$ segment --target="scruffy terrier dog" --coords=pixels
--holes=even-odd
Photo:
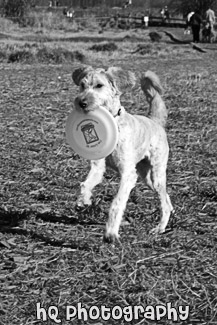
[[[169,196],[166,190],[166,172],[169,150],[166,133],[164,128],[167,117],[167,110],[161,97],[162,89],[159,79],[155,73],[148,71],[141,77],[141,86],[150,107],[150,118],[138,115],[132,115],[126,112],[120,101],[121,94],[130,90],[135,84],[136,79],[134,73],[115,67],[111,67],[107,70],[103,69],[97,69],[87,66],[75,70],[72,75],[73,80],[77,86],[80,86],[80,93],[75,99],[75,109],[81,111],[88,112],[102,106],[108,110],[114,117],[118,125],[119,135],[117,146],[112,153],[104,159],[94,160],[91,161],[91,168],[86,180],[81,183],[81,192],[76,204],[81,207],[87,205],[91,205],[91,198],[93,188],[102,181],[106,166],[108,166],[119,172],[121,177],[119,189],[117,194],[113,200],[109,211],[109,215],[104,236],[105,242],[112,242],[119,237],[119,229],[129,196],[137,181],[138,175],[140,175],[147,185],[158,194],[160,200],[161,210],[161,220],[157,227],[152,230],[153,234],[163,233],[167,225],[171,213],[173,209]]]

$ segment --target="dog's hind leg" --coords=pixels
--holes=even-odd
[[[160,222],[156,228],[152,229],[151,233],[155,234],[164,232],[166,227],[169,220],[170,215],[173,210],[173,209],[169,196],[166,191],[166,162],[164,165],[161,161],[161,164],[159,165],[152,166],[150,161],[147,157],[137,164],[137,170],[140,175],[148,186],[154,191],[156,191],[159,197],[161,206],[161,218]]]
[[[92,201],[91,199],[92,193],[93,188],[97,185],[102,182],[103,177],[105,170],[105,159],[101,159],[99,160],[95,160],[91,161],[91,168],[88,175],[86,180],[85,181],[81,183],[81,191],[79,196],[77,200],[77,206],[81,207],[85,205],[91,205]]]
[[[151,234],[156,234],[165,232],[165,229],[168,223],[170,216],[171,212],[173,212],[173,206],[172,206],[170,198],[166,190],[166,168],[163,168],[163,165],[159,170],[153,169],[151,173],[151,177],[153,188],[157,193],[160,200],[161,216],[160,222],[159,222],[158,226],[151,230]]]
[[[118,233],[124,211],[131,191],[134,187],[136,183],[137,179],[137,174],[134,166],[129,167],[131,168],[125,168],[123,172],[121,173],[121,177],[120,186],[117,194],[113,201],[109,211],[109,217],[106,226],[106,230],[104,236],[104,241],[107,242],[112,242],[116,239],[118,239],[119,235]]]

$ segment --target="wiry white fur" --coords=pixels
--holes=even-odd
[[[118,125],[119,133],[118,143],[112,154],[105,159],[91,161],[91,168],[86,180],[81,185],[81,192],[77,202],[78,206],[90,205],[93,188],[102,181],[105,170],[107,165],[119,172],[121,177],[119,189],[110,207],[109,214],[104,237],[105,241],[110,242],[119,237],[119,229],[124,211],[131,191],[135,185],[139,174],[149,187],[158,193],[161,205],[161,220],[157,227],[152,230],[152,233],[161,233],[165,231],[171,213],[173,209],[171,202],[166,190],[166,172],[169,150],[166,134],[164,128],[166,122],[167,112],[165,105],[161,97],[162,89],[159,79],[153,72],[147,71],[141,79],[141,86],[144,93],[150,106],[150,118],[142,116],[128,114],[121,105],[120,100],[120,94],[135,85],[135,76],[131,72],[125,71],[119,68],[99,69],[94,70],[91,66],[75,70],[72,76],[75,83],[80,86],[80,92],[75,101],[75,109],[86,111],[94,110],[96,107],[103,106],[114,116]]]

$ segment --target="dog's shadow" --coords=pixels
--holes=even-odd
[[[81,226],[86,227],[91,226],[95,226],[100,228],[104,228],[105,220],[105,212],[103,207],[105,202],[100,202],[100,198],[97,196],[92,205],[81,208],[75,206],[75,216],[61,215],[53,210],[42,211],[14,210],[10,211],[0,207],[0,225],[2,234],[9,234],[21,236],[37,241],[43,242],[46,245],[54,247],[60,247],[88,251],[93,249],[93,245],[89,242],[72,238],[70,240],[60,239],[46,231],[41,232],[30,227],[25,226],[27,220],[29,220],[32,216],[37,221],[42,221],[46,223],[60,223],[64,225]],[[127,213],[122,226],[126,226],[125,223],[129,225],[135,225],[135,219],[130,217],[132,213]],[[5,247],[4,241],[0,241],[0,246]],[[108,196],[108,201],[112,200],[112,197]],[[95,249],[99,249],[98,245]]]
[[[91,221],[83,221],[76,217],[70,217],[63,215],[61,216],[54,212],[55,211],[36,212],[25,210],[15,210],[11,211],[1,208],[0,209],[0,226],[2,234],[10,234],[27,237],[27,238],[42,242],[46,245],[57,247],[61,247],[82,250],[88,250],[92,249],[88,243],[84,241],[80,241],[71,239],[67,241],[51,236],[49,232],[40,232],[35,229],[27,228],[25,225],[25,221],[33,217],[37,220],[41,220],[47,223],[61,223],[67,225],[88,225],[92,224]],[[4,241],[0,241],[0,247],[6,247],[6,242]]]

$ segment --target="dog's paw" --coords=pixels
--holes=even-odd
[[[81,209],[91,205],[92,204],[92,200],[90,199],[85,199],[81,196],[79,197],[78,198],[76,202],[76,208],[79,208],[77,209],[81,208]]]
[[[163,227],[159,224],[157,227],[153,228],[150,232],[151,235],[157,235],[161,234],[165,232],[165,228]]]
[[[77,212],[81,212],[85,211],[88,207],[89,206],[81,205],[83,206],[77,205],[75,205],[75,211]]]
[[[116,242],[116,241],[120,242],[119,237],[119,235],[115,234],[113,234],[105,232],[104,235],[103,240],[105,243],[112,244]]]

